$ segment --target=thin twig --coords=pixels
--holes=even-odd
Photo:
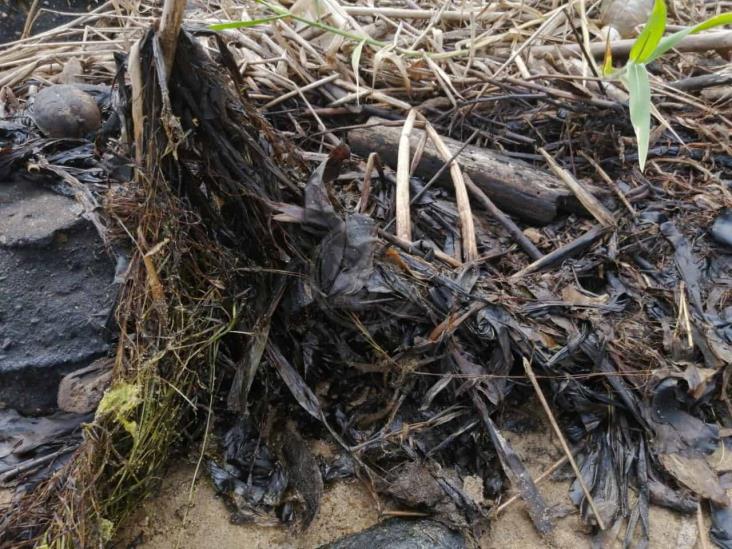
[[[33,3],[28,11],[28,14],[26,20],[20,39],[24,39],[30,36],[31,31],[38,12],[38,8],[40,0],[34,0]]]
[[[614,180],[612,180],[602,167],[589,155],[583,151],[580,151],[580,155],[590,163],[600,176],[613,190],[625,207],[631,214],[635,218],[637,213],[626,197],[618,187]]]
[[[534,480],[534,481],[537,486],[552,475],[556,471],[566,464],[568,461],[567,455],[565,455],[553,464],[545,471]],[[521,499],[520,494],[515,494],[498,506],[495,511],[496,515],[501,513],[507,509],[512,504]],[[576,454],[580,449],[575,449]]]
[[[419,251],[418,246],[416,243],[404,240],[394,235],[380,229],[379,228],[378,233],[381,237],[395,245],[410,253],[421,256],[425,255],[423,252]],[[463,263],[458,260],[438,249],[432,248],[432,252],[435,258],[452,267],[461,267]]]
[[[467,174],[464,174],[465,183],[468,189],[488,212],[508,231],[511,236],[528,255],[534,260],[539,260],[544,256],[541,252],[526,236],[510,217],[500,210],[494,203],[472,180]]]
[[[598,525],[601,530],[605,530],[605,525],[597,508],[595,502],[569,447],[559,426],[543,393],[529,361],[524,357],[523,362],[524,368],[545,411],[552,427],[558,437],[563,450],[576,475],[583,492],[595,516]]]
[[[595,218],[600,224],[606,227],[611,227],[615,225],[615,220],[611,213],[604,207],[601,202],[590,193],[566,170],[559,165],[543,148],[538,148],[539,152],[543,155],[552,170],[567,186],[575,195],[580,202]]]

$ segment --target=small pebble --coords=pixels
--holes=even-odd
[[[717,217],[712,226],[711,233],[714,240],[718,243],[732,248],[732,209],[726,209]]]
[[[33,111],[33,119],[41,131],[48,137],[71,138],[81,138],[99,129],[101,125],[101,113],[93,97],[74,86],[63,85],[53,85],[43,89],[36,95]]]

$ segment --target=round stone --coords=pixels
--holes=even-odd
[[[95,100],[88,94],[73,85],[52,85],[40,91],[36,96],[33,111],[33,119],[41,131],[48,137],[71,138],[81,138],[97,130],[101,125],[101,114]]]

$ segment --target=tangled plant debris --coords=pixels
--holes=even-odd
[[[256,44],[246,30],[212,35],[193,15],[167,74],[162,38],[152,29],[118,62],[111,104],[121,138],[98,146],[137,158],[137,177],[109,194],[99,223],[133,250],[118,308],[119,348],[107,404],[84,429],[84,439],[68,463],[0,516],[0,540],[10,546],[63,546],[105,543],[136,500],[149,490],[176,442],[202,442],[201,460],[238,521],[307,527],[317,513],[325,482],[358,475],[380,495],[462,533],[476,544],[508,489],[520,495],[538,532],[550,533],[556,516],[505,435],[505,413],[533,400],[536,378],[551,421],[563,435],[581,474],[569,495],[600,541],[622,523],[626,545],[648,543],[648,507],[653,502],[689,514],[708,509],[713,519],[712,538],[722,545],[731,538],[727,470],[711,456],[729,443],[728,380],[732,354],[731,254],[720,235],[730,201],[729,100],[693,98],[676,92],[666,108],[675,127],[656,136],[644,175],[635,168],[622,136],[632,134],[618,99],[567,59],[529,49],[531,39],[578,31],[563,10],[514,8],[526,46],[455,61],[449,51],[481,51],[513,33],[505,15],[487,10],[467,19],[489,26],[482,37],[470,36],[458,9],[443,8],[433,20],[330,2],[326,15],[301,7],[308,21],[323,16],[351,29],[386,35],[392,16],[401,20],[394,50],[366,42],[355,61],[342,36],[280,17],[260,30]],[[30,161],[55,182],[68,177],[19,123],[0,155],[0,169],[21,170]],[[81,162],[98,152],[87,140],[72,154],[61,141],[82,191],[98,183]],[[330,459],[315,456],[308,441],[324,439],[340,450]],[[318,79],[310,72],[317,63],[349,74]],[[399,56],[428,41],[434,56]],[[688,66],[682,56],[671,69],[681,78]],[[535,48],[568,48],[550,41]],[[520,204],[530,194],[536,207]]]

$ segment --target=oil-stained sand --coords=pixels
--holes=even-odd
[[[326,488],[319,514],[307,532],[297,534],[283,527],[270,527],[230,524],[227,507],[215,494],[205,473],[196,485],[191,506],[184,521],[194,465],[178,463],[164,481],[159,494],[145,502],[140,511],[120,533],[116,548],[136,547],[148,549],[167,549],[177,547],[208,547],[218,549],[251,548],[283,548],[311,549],[371,526],[378,521],[379,515],[376,504],[363,484],[357,481],[340,482]],[[561,549],[590,547],[592,540],[587,526],[583,525],[568,496],[570,481],[548,479],[538,486],[548,504],[568,513],[558,521],[555,530],[543,540],[533,526],[519,500],[492,521],[490,532],[479,542],[482,549],[529,548],[547,547]],[[698,547],[698,533],[695,516],[688,517],[654,506],[650,506],[650,548],[666,549],[670,548],[691,549]],[[539,430],[526,433],[503,432],[535,478],[562,457],[562,451],[545,423],[541,422]],[[624,522],[614,538],[610,536],[605,548],[622,548],[625,529]],[[393,508],[385,501],[385,508]]]

